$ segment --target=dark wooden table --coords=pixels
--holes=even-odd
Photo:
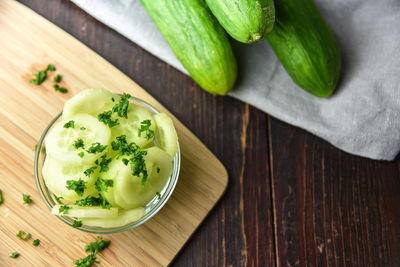
[[[174,261],[173,266],[307,266],[400,266],[400,159],[393,162],[380,162],[353,156],[341,151],[324,141],[304,131],[277,120],[254,108],[230,97],[213,96],[204,92],[189,78],[91,17],[69,1],[19,0],[71,34],[101,55],[143,87],[171,111],[199,137],[217,156],[227,168],[230,176],[230,183],[226,194],[193,236]]]

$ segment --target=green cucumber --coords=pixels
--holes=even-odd
[[[334,36],[331,30],[324,20],[313,0],[275,0],[276,19],[273,31],[266,38],[284,67],[295,83],[308,92],[318,97],[327,97],[333,93],[339,80],[341,64],[341,60],[339,48]]]
[[[192,77],[203,89],[213,94],[225,95],[233,86],[237,75],[237,64],[228,38],[224,30],[220,25],[209,9],[204,0],[141,0],[142,5],[144,6],[150,16],[166,39],[176,56]]]
[[[251,43],[263,40],[273,27],[275,19],[275,12],[273,0],[206,0],[207,3],[212,12],[229,35],[238,41],[245,43]]]

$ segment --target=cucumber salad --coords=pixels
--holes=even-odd
[[[104,89],[87,89],[79,93],[65,103],[63,111],[62,120],[54,125],[49,132],[45,140],[46,156],[42,170],[43,177],[47,187],[55,196],[58,202],[52,209],[52,214],[72,217],[75,221],[74,225],[105,227],[119,227],[139,219],[145,214],[145,205],[155,198],[160,198],[160,194],[172,172],[173,166],[173,159],[178,150],[178,138],[171,119],[164,113],[152,114],[144,107],[130,102],[130,94],[116,95]]]

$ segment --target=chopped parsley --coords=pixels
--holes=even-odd
[[[111,98],[112,102],[116,102],[115,101],[114,97]]]
[[[40,240],[39,239],[35,239],[32,243],[33,246],[38,246],[40,244]]]
[[[55,71],[56,69],[54,65],[52,64],[48,64],[47,69],[46,67],[46,71]]]
[[[128,165],[129,161],[128,159],[124,158],[123,157],[122,162],[126,165]]]
[[[157,173],[160,173],[160,168],[157,168]]]
[[[80,178],[78,179],[80,180],[67,180],[66,182],[67,186],[66,187],[67,189],[75,191],[79,196],[83,196],[84,191],[86,187],[86,181],[85,181]]]
[[[92,166],[94,167],[89,168],[84,171],[85,176],[89,176],[88,177],[92,174],[94,173],[94,172],[97,168],[97,166]]]
[[[158,192],[156,192],[156,195],[158,198],[159,201],[161,198],[161,194]]]
[[[75,205],[80,206],[100,206],[104,209],[110,209],[111,207],[110,203],[104,198],[103,198],[101,194],[100,194],[98,198],[90,196],[86,197],[86,198],[78,200],[75,203]]]
[[[3,202],[3,197],[2,190],[0,190],[0,206]]]
[[[130,167],[134,176],[141,177],[141,184],[143,187],[146,183],[148,177],[147,170],[145,163],[144,157],[147,153],[147,151],[143,151],[139,149],[138,148],[130,159],[129,158]]]
[[[58,74],[54,77],[53,81],[57,83],[61,81],[62,76],[59,74]]]
[[[23,198],[24,204],[31,204],[33,202],[30,196],[31,195],[27,195],[23,194]]]
[[[26,241],[30,239],[31,238],[31,234],[29,233],[26,234],[24,231],[20,230],[17,234],[16,236],[20,239]]]
[[[141,137],[142,132],[145,132],[146,136],[145,136],[147,140],[151,139],[154,135],[154,131],[150,129],[151,124],[151,120],[145,120],[141,122],[141,126],[138,130],[138,137]]]
[[[17,252],[13,252],[10,256],[10,258],[15,258],[19,257],[20,254]]]
[[[66,205],[60,205],[59,209],[59,213],[68,214],[69,210],[70,208],[71,210],[71,207]]]
[[[129,105],[129,98],[132,96],[129,94],[123,93],[119,102],[120,103],[115,104],[113,108],[112,107],[112,112],[117,113],[119,117],[127,118],[127,112]]]
[[[62,87],[61,88],[58,84],[54,84],[53,87],[56,91],[58,91],[62,93],[67,93],[68,91],[66,88]]]
[[[91,266],[95,263],[100,263],[100,262],[96,260],[96,256],[92,254],[89,254],[87,257],[76,260],[72,263],[76,265],[76,267],[87,267]]]
[[[100,192],[102,191],[107,192],[108,188],[109,187],[113,187],[114,181],[109,179],[106,179],[98,178],[95,183],[95,188]]]
[[[40,71],[36,74],[32,74],[36,77],[35,78],[30,80],[30,83],[32,83],[36,85],[41,85],[39,84],[43,83],[47,76],[46,70],[41,70],[43,71]]]
[[[83,148],[84,150],[84,142],[82,138],[78,138],[74,143],[73,145],[76,149]]]
[[[74,128],[74,120],[72,120],[68,121],[68,122],[64,124],[63,128]]]
[[[111,241],[107,240],[103,240],[99,235],[98,237],[98,241],[96,242],[92,242],[84,248],[85,252],[90,252],[90,254],[95,255],[99,252],[108,247]]]
[[[63,197],[59,197],[55,196],[56,201],[60,203],[61,201],[59,200],[63,199]]]
[[[112,159],[113,158],[108,158],[107,160],[107,155],[105,154],[100,157],[101,159],[100,163],[97,159],[95,162],[96,165],[100,166],[100,172],[107,172],[109,170],[109,166],[108,166]]]
[[[82,130],[86,130],[86,128],[82,126],[80,129],[80,130],[84,131]]]
[[[133,142],[132,142],[128,144],[126,139],[126,135],[123,135],[116,137],[116,141],[112,141],[111,144],[113,150],[115,151],[119,151],[119,156],[130,155],[134,153],[138,148],[138,146]]]
[[[46,154],[46,147],[44,146],[42,146],[41,151],[43,154]]]
[[[84,152],[82,151],[83,152],[79,152],[77,155],[81,158],[85,157],[84,156]]]
[[[97,142],[96,143],[92,143],[88,150],[86,151],[89,153],[100,153],[104,151],[107,147],[107,145],[103,146],[103,145],[100,144],[102,143]]]
[[[113,126],[119,125],[118,119],[112,120],[111,117],[113,112],[110,110],[111,111],[106,111],[98,115],[98,119],[101,123],[102,122],[110,128],[115,127]]]
[[[72,227],[77,228],[82,226],[82,222],[77,220],[74,220],[73,225],[72,223]]]

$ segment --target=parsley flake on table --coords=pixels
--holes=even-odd
[[[53,87],[56,91],[58,91],[62,93],[67,93],[68,91],[66,88],[62,87],[61,88],[58,84],[54,84]]]
[[[94,166],[90,168],[89,168],[84,171],[85,176],[89,176],[88,177],[92,174],[93,174],[95,170],[96,170],[98,166]]]
[[[31,234],[30,233],[26,234],[24,231],[20,230],[19,231],[16,235],[19,239],[26,241],[30,239],[31,238]]]
[[[145,132],[146,136],[145,136],[147,140],[151,139],[154,135],[154,131],[150,129],[151,124],[151,120],[145,120],[141,122],[141,126],[138,130],[138,137],[141,137],[142,132]]]
[[[10,258],[15,258],[19,257],[20,254],[17,252],[13,252],[10,256]]]
[[[39,239],[35,239],[34,241],[33,239],[32,245],[34,246],[38,246],[40,244],[40,240]]]
[[[74,128],[74,122],[75,124],[74,120],[72,120],[68,121],[68,122],[64,124],[63,128]]]
[[[0,206],[3,202],[3,197],[2,190],[0,190]]]
[[[62,76],[59,74],[58,74],[54,77],[53,81],[57,83],[61,81]]]
[[[54,65],[52,64],[48,64],[47,69],[46,67],[46,71],[55,71],[56,69]]]
[[[95,188],[100,192],[102,191],[107,192],[108,188],[109,187],[113,187],[114,181],[109,179],[106,179],[98,178],[95,183]]]
[[[43,83],[47,76],[46,70],[41,70],[43,71],[40,71],[36,74],[32,74],[36,77],[35,78],[30,80],[30,83],[32,83],[36,85],[39,85]]]
[[[98,236],[98,241],[96,242],[92,242],[84,248],[86,252],[90,252],[90,253],[95,255],[96,254],[104,249],[108,247],[111,241],[103,240],[102,237]]]
[[[120,103],[115,104],[113,108],[112,107],[112,112],[117,113],[119,117],[127,118],[127,112],[129,105],[129,98],[132,96],[129,94],[123,93],[119,102]]]
[[[118,119],[112,120],[111,117],[113,112],[110,110],[111,111],[106,111],[102,113],[98,114],[98,119],[101,123],[102,122],[110,128],[115,127],[113,126],[119,125]]]
[[[76,149],[83,148],[84,150],[85,144],[84,146],[84,142],[82,138],[78,138],[77,141],[76,139],[73,145]]]
[[[73,225],[72,223],[72,227],[77,228],[82,226],[82,222],[77,220],[74,220]]]
[[[89,254],[87,257],[76,260],[72,263],[76,265],[76,267],[87,267],[91,266],[95,263],[100,263],[100,262],[96,260],[96,256],[92,254]]]
[[[75,191],[79,196],[83,196],[84,191],[86,187],[86,181],[85,181],[81,179],[77,180],[67,180],[66,183],[67,184],[66,187],[67,189]]]
[[[71,207],[66,205],[60,205],[59,209],[59,213],[68,214],[69,210],[70,208],[71,210]]]
[[[30,196],[31,195],[27,195],[23,194],[23,198],[24,204],[31,204],[33,202]]]
[[[89,153],[100,153],[104,151],[107,147],[107,145],[101,145],[101,143],[97,142],[96,143],[92,143],[88,150],[86,151]]]

